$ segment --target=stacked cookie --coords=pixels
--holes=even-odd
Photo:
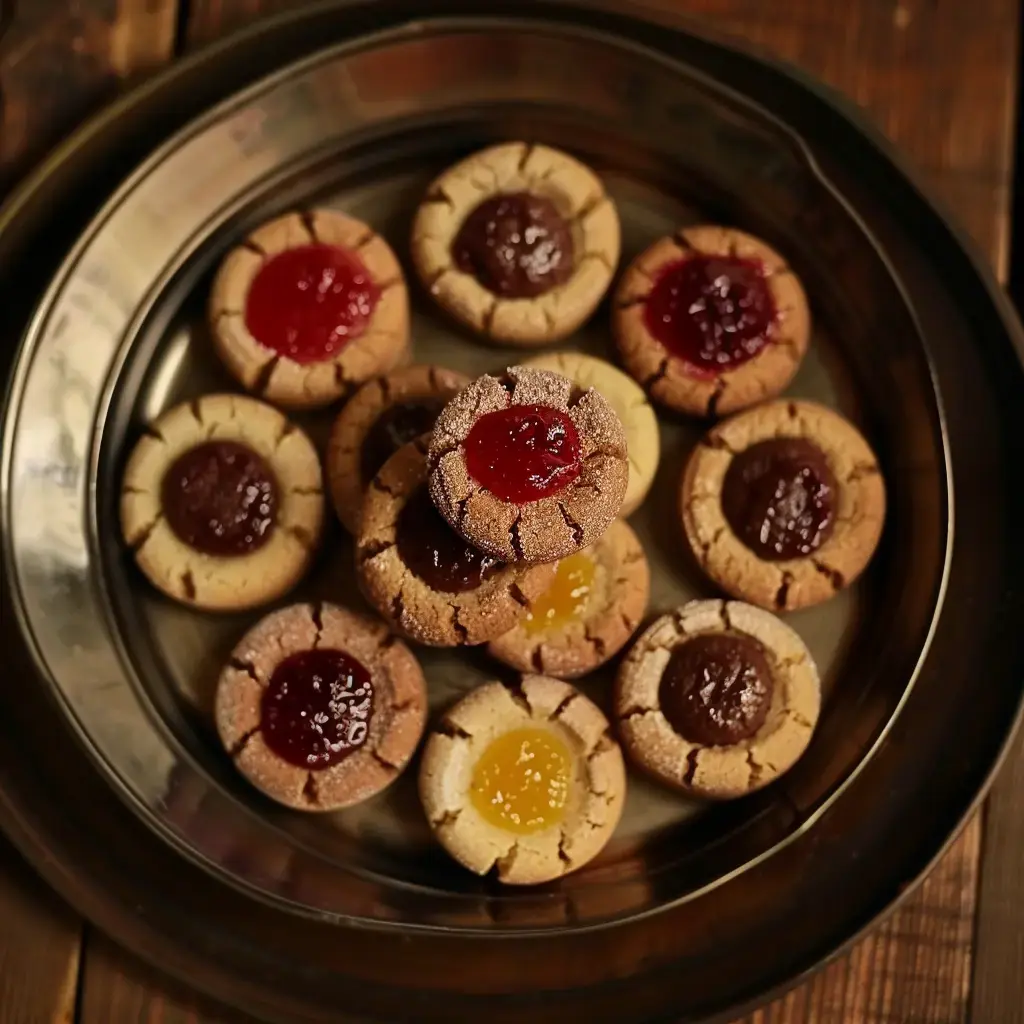
[[[811,739],[821,704],[817,670],[802,640],[774,614],[824,601],[863,572],[880,538],[886,498],[877,460],[858,430],[836,413],[813,402],[780,399],[808,350],[812,327],[803,288],[780,254],[750,235],[719,227],[688,227],[654,243],[631,263],[614,290],[610,328],[624,368],[575,351],[545,354],[472,379],[449,367],[412,363],[408,295],[399,260],[373,228],[335,210],[286,213],[252,232],[223,259],[208,307],[214,350],[239,384],[254,395],[211,394],[175,408],[151,422],[126,464],[121,509],[123,532],[141,570],[165,595],[204,611],[247,609],[276,601],[295,586],[318,557],[326,495],[355,544],[355,578],[372,614],[357,614],[331,602],[279,607],[245,633],[220,675],[214,715],[221,740],[239,770],[264,794],[299,811],[330,811],[369,799],[401,774],[422,740],[430,689],[412,646],[482,647],[516,677],[475,688],[442,714],[426,743],[418,782],[425,814],[440,843],[468,869],[515,885],[548,881],[580,867],[600,852],[616,827],[626,799],[625,758],[658,781],[697,797],[726,800],[765,786],[795,763]],[[426,293],[459,327],[486,342],[532,348],[566,338],[594,314],[612,283],[620,253],[619,215],[598,175],[572,157],[549,147],[512,143],[489,148],[453,166],[431,184],[412,221],[411,259]],[[609,715],[572,684],[626,649],[647,613],[651,574],[640,540],[625,519],[647,498],[660,457],[655,403],[672,416],[720,417],[690,454],[679,488],[682,536],[708,580],[736,600],[703,600],[660,612],[621,661]],[[308,435],[274,406],[300,411],[338,403],[323,466]]]

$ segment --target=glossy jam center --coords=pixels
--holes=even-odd
[[[460,593],[476,589],[505,564],[479,551],[456,534],[435,508],[424,485],[413,493],[400,513],[397,525],[396,540],[399,557],[408,568],[434,590],[446,593]]]
[[[162,510],[170,528],[181,541],[200,552],[219,557],[239,556],[255,551],[266,543],[272,531],[278,506],[278,493],[275,478],[269,466],[256,452],[244,445],[227,441],[209,441],[188,450],[178,457],[165,472],[161,487]]]
[[[246,299],[245,320],[247,329],[261,345],[301,365],[330,359],[349,341],[365,332],[380,296],[380,290],[357,254],[335,246],[313,244],[286,250],[267,259],[254,278]]]
[[[753,445],[736,455],[729,466],[722,486],[722,509],[728,523],[740,540],[758,556],[767,560],[785,560],[811,555],[828,539],[834,529],[837,494],[836,480],[821,449],[803,438],[774,438]]]
[[[485,749],[474,768],[470,789],[473,806],[488,823],[507,831],[523,835],[533,833],[558,824],[564,816],[572,775],[572,758],[567,745],[549,730],[527,727],[514,730],[498,737]]]
[[[660,273],[646,302],[644,313],[646,328],[671,353],[685,362],[697,376],[710,376],[737,367],[757,355],[769,341],[776,319],[775,304],[760,262],[735,257],[696,255],[668,265]]]
[[[468,471],[477,482],[502,500],[513,503],[525,503],[552,495],[573,483],[581,472],[581,444],[579,435],[568,413],[545,405],[514,405],[479,417],[471,429],[464,446]]]
[[[426,399],[395,404],[385,410],[375,421],[365,437],[361,450],[361,474],[364,482],[368,483],[392,455],[400,448],[431,429],[444,403],[441,399],[433,400]]]
[[[527,634],[534,634],[563,627],[582,618],[588,603],[596,568],[591,557],[582,551],[562,559],[559,563],[552,583],[544,594],[531,605],[522,622],[523,628]]]
[[[725,634],[705,634],[686,641],[674,649],[662,677],[659,689],[659,700],[662,711],[672,728],[685,739],[693,743],[714,746],[732,745],[753,736],[764,723],[770,706],[773,690],[773,679],[765,650],[758,642],[749,637]]]
[[[271,750],[290,764],[310,770],[320,770],[336,763],[366,743],[374,710],[374,690],[369,670],[359,661],[344,651],[333,649],[314,649],[290,655],[277,666],[262,696],[260,726],[264,740]]]
[[[487,289],[500,296],[510,298],[529,298],[538,296],[567,281],[574,270],[574,244],[570,227],[551,201],[543,197],[522,192],[494,196],[480,203],[463,222],[452,244],[452,255],[457,267],[465,273],[472,274]]]

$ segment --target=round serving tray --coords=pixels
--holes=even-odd
[[[811,967],[884,909],[941,848],[986,782],[1019,712],[1021,651],[1014,628],[1024,552],[1012,531],[1024,496],[1011,473],[1018,449],[1010,418],[1022,392],[1018,328],[989,281],[879,145],[824,99],[779,70],[695,36],[565,4],[489,6],[486,17],[451,2],[410,23],[410,4],[328,5],[277,20],[178,66],[84,131],[13,199],[2,225],[0,255],[11,289],[10,336],[23,335],[4,421],[2,504],[5,577],[4,620],[25,686],[0,692],[4,826],[64,893],[128,945],[221,997],[271,1019],[468,1019],[482,1010],[500,1019],[699,1017],[733,1007]],[[140,585],[118,543],[114,510],[124,450],[146,420],[170,403],[222,386],[201,331],[202,299],[219,252],[254,222],[293,204],[334,203],[374,222],[401,252],[415,200],[432,171],[481,142],[523,136],[570,146],[598,165],[623,211],[627,255],[675,223],[697,217],[735,222],[777,242],[806,281],[822,328],[791,393],[826,399],[860,421],[880,451],[892,500],[886,538],[871,573],[840,600],[793,618],[826,671],[826,710],[811,750],[790,775],[758,796],[705,814],[636,783],[619,838],[595,866],[541,892],[505,893],[452,869],[426,842],[404,790],[328,828],[273,811],[236,780],[206,736],[203,684],[244,624],[172,611]],[[664,423],[661,480],[636,522],[654,565],[656,610],[702,591],[674,567],[670,496],[694,430]],[[469,344],[423,308],[413,323],[418,355],[479,372],[516,358]],[[459,669],[443,655],[426,659],[434,702],[442,702],[488,670]],[[351,554],[337,536],[307,594],[337,599],[339,565]],[[597,322],[573,344],[603,354],[607,334]]]

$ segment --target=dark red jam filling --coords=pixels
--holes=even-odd
[[[659,701],[662,712],[674,730],[691,743],[712,746],[732,745],[752,737],[765,722],[771,702],[774,683],[766,652],[758,642],[748,637],[724,634],[705,634],[683,642],[673,650],[660,682]]]
[[[260,726],[264,740],[272,751],[290,764],[309,770],[320,770],[335,764],[366,743],[374,710],[374,689],[369,671],[363,664],[344,651],[333,649],[315,649],[292,654],[277,665],[262,696]]]
[[[803,438],[774,438],[753,445],[735,456],[725,476],[721,495],[723,513],[732,530],[749,549],[765,560],[776,561],[809,556],[831,536],[834,527],[837,496],[836,480],[821,449]]]
[[[247,329],[261,345],[301,365],[332,359],[343,346],[366,330],[380,297],[380,290],[357,254],[335,246],[312,244],[286,250],[267,259],[254,278],[246,298],[245,321]]]
[[[673,355],[684,361],[696,376],[710,376],[738,367],[759,354],[770,340],[778,314],[761,262],[735,257],[696,255],[667,265],[661,270],[646,301],[644,317],[647,330]]]
[[[473,276],[492,293],[505,298],[534,298],[569,280],[574,270],[574,243],[570,225],[549,199],[528,193],[521,192],[494,196],[482,202],[471,211],[461,226],[451,246],[453,260],[460,270]]]
[[[271,469],[259,455],[247,446],[229,441],[209,441],[183,452],[168,468],[162,480],[161,501],[164,516],[172,531],[184,543],[204,554],[221,557],[245,555],[263,546],[271,534],[278,506],[277,484]]]
[[[445,593],[461,593],[474,590],[502,567],[504,563],[481,552],[465,541],[451,528],[434,506],[425,485],[413,493],[400,513],[397,525],[396,540],[398,553],[403,563],[432,589]]]
[[[503,501],[519,504],[538,500],[564,490],[576,480],[582,469],[580,437],[568,413],[548,406],[540,405],[514,405],[480,416],[472,427],[464,445],[467,468],[471,476],[481,485]]]
[[[361,474],[364,482],[368,483],[386,462],[398,449],[430,430],[445,403],[440,399],[424,399],[395,404],[384,411],[376,420],[366,435],[360,452]]]

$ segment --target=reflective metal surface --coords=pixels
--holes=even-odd
[[[888,741],[854,780],[907,697],[939,606],[950,541],[948,453],[927,350],[956,389],[951,429],[955,455],[965,396],[997,387],[971,360],[1003,344],[1001,388],[1019,388],[1019,366],[991,316],[966,322],[898,222],[873,206],[864,175],[848,176],[760,108],[686,65],[570,24],[561,23],[430,20],[318,55],[210,113],[168,143],[114,195],[57,274],[26,335],[4,427],[4,560],[27,640],[95,767],[131,809],[130,817],[96,797],[89,814],[118,836],[143,824],[162,839],[126,866],[159,886],[167,841],[185,856],[164,867],[211,901],[192,912],[151,895],[151,913],[176,918],[165,943],[187,960],[188,930],[203,927],[221,966],[197,981],[252,1004],[257,990],[277,1006],[329,1007],[332,984],[360,978],[359,1012],[385,1013],[391,937],[352,931],[346,920],[430,935],[403,941],[402,985],[457,994],[460,1015],[473,1009],[466,981],[438,969],[462,948],[474,970],[473,992],[562,989],[599,1006],[598,980],[639,977],[684,956],[691,964],[684,1012],[697,1015],[806,965],[806,950],[823,949],[887,902],[879,867],[844,873],[882,835],[928,759],[940,756],[942,727],[963,687],[955,673],[1000,624],[990,615],[978,630],[977,586],[1015,564],[993,513],[989,545],[951,577],[954,630],[940,629],[923,673]],[[790,617],[825,667],[829,693],[821,728],[808,755],[782,783],[749,800],[704,813],[634,780],[626,820],[614,845],[593,867],[544,892],[504,894],[450,866],[427,840],[409,782],[366,807],[325,819],[295,818],[256,800],[217,752],[205,712],[218,661],[249,620],[200,617],[160,601],[140,582],[118,541],[113,508],[121,462],[141,423],[180,397],[223,384],[200,323],[203,294],[218,256],[248,225],[294,203],[331,202],[375,222],[402,252],[415,199],[432,171],[481,142],[524,135],[573,148],[596,164],[621,205],[628,256],[672,224],[698,216],[735,222],[775,241],[805,278],[822,328],[791,394],[826,398],[859,420],[880,450],[893,501],[884,547],[863,586],[829,606]],[[663,420],[664,456],[654,496],[635,518],[655,570],[654,610],[708,589],[679,559],[672,492],[694,431]],[[1010,688],[972,701],[978,719],[960,730],[966,752],[978,725],[977,749],[945,791],[950,808],[990,764],[1010,718],[985,702],[1018,703],[1020,676],[1002,675]],[[418,355],[475,371],[502,365],[510,356],[462,340],[420,302],[414,327]],[[1001,486],[993,450],[999,398],[975,412],[960,445],[988,445],[963,466],[973,485]],[[433,652],[426,659],[435,704],[472,685],[489,667]],[[347,601],[349,550],[338,532],[305,592]],[[503,942],[498,956],[451,933],[471,928],[483,935],[582,930],[624,916],[638,921],[614,932]],[[651,979],[645,1007],[680,1006],[677,977]],[[837,869],[850,891],[806,921],[810,890],[833,893]],[[313,14],[277,39],[326,41]],[[577,344],[599,354],[609,350],[601,315]],[[577,953],[537,958],[540,941],[573,943]],[[25,840],[32,817],[23,803],[8,824]],[[284,990],[294,969],[313,976],[309,991]],[[238,973],[243,962],[274,964],[266,979]],[[683,898],[688,906],[645,923],[640,917]],[[765,955],[763,935],[778,928],[790,939]],[[925,324],[923,339],[902,289],[913,294]],[[957,491],[959,530],[973,511]],[[694,62],[714,50],[692,39]],[[888,793],[890,807],[872,806],[871,793]],[[376,954],[341,961],[343,948]],[[5,800],[25,785],[4,779]],[[231,933],[215,923],[231,906]],[[29,759],[31,750],[31,728],[18,741]],[[744,961],[742,986],[728,965]],[[744,959],[758,944],[763,963]],[[885,836],[893,859],[901,842]]]

